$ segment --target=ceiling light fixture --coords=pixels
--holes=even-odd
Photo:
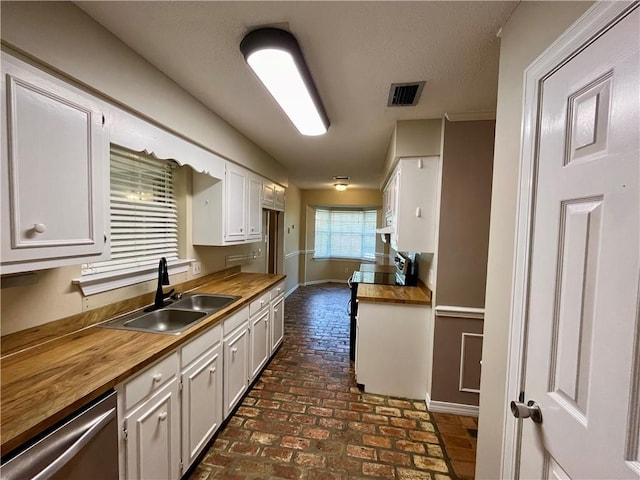
[[[247,63],[258,77],[298,130],[302,135],[315,136],[325,134],[330,124],[322,103],[297,41],[291,33],[277,28],[260,28],[247,34],[240,44],[240,49]]]
[[[334,184],[335,189],[339,191],[344,191],[346,190],[348,185],[344,183],[338,183]]]

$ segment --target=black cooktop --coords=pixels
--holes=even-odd
[[[352,277],[352,283],[376,284],[389,285],[396,285],[396,278],[395,273],[375,272],[355,271]]]

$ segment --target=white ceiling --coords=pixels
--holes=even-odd
[[[396,120],[439,118],[445,114],[495,111],[499,48],[497,33],[517,3],[491,1],[383,2],[242,2],[76,2],[88,14],[194,96],[287,167],[291,181],[301,188],[323,188],[332,185],[332,175],[349,175],[353,188],[378,188],[388,142]],[[250,29],[264,25],[285,27],[297,37],[332,124],[327,134],[319,137],[304,137],[299,134],[248,68],[239,50],[239,43]],[[386,106],[390,83],[427,81],[418,106],[390,108]]]

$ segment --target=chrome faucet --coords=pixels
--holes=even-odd
[[[170,285],[166,258],[162,257],[159,262],[158,273],[158,281],[156,293],[153,307],[150,309],[155,310],[163,307],[170,302],[165,302],[165,299],[173,294],[175,290],[171,289],[168,293],[163,293],[163,285]]]

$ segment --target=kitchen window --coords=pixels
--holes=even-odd
[[[377,209],[333,209],[317,208],[315,216],[315,259],[335,258],[375,260],[376,227],[377,221]]]
[[[165,257],[170,265],[170,274],[187,270],[189,261],[179,260],[178,249],[178,212],[174,189],[174,175],[175,163],[167,160],[159,160],[150,156],[130,152],[112,147],[110,159],[110,260],[95,262],[82,265],[82,278],[73,283],[79,283],[85,295],[155,279],[160,258]]]

